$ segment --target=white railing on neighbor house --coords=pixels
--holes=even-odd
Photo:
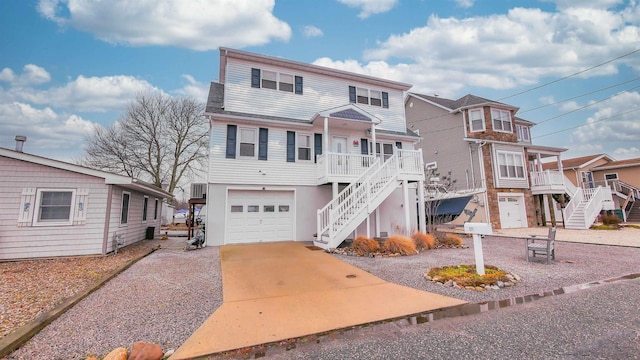
[[[564,180],[565,184],[565,190],[568,195],[573,198],[578,190],[578,187],[576,186],[565,176]]]
[[[586,205],[584,208],[584,212],[585,228],[589,228],[589,227],[595,220],[602,209],[602,204],[605,199],[606,191],[610,192],[609,188],[599,186],[595,189],[585,189],[584,195],[588,194],[588,200]]]
[[[565,178],[563,173],[558,171],[550,170],[544,170],[546,171],[538,172],[534,171],[530,172],[531,186],[546,186],[555,185],[564,186],[565,182]]]
[[[377,162],[372,165],[370,170],[365,172],[359,179],[348,186],[334,199],[317,212],[317,239],[321,241],[326,234],[327,238],[326,247],[336,247],[358,224],[364,219],[371,209],[375,209],[390,193],[390,184],[398,179],[399,169],[398,155],[392,155],[381,165]]]

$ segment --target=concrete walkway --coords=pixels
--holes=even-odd
[[[386,282],[360,269],[346,263],[322,251],[294,242],[221,246],[220,251],[224,303],[182,345],[170,358],[171,360],[188,359],[241,348],[326,332],[333,330],[421,313],[463,304],[464,301]]]
[[[623,228],[619,230],[581,230],[558,228],[556,235],[556,241],[567,242],[591,244],[620,246],[635,247],[640,248],[640,230],[633,228]],[[494,230],[494,235],[498,236],[517,237],[525,238],[533,234],[539,236],[546,236],[548,232],[548,227],[533,227],[531,228],[507,229],[500,229]]]

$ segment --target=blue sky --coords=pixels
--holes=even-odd
[[[25,151],[72,162],[81,156],[84,136],[96,126],[112,124],[138,93],[155,90],[175,96],[192,96],[205,102],[209,83],[218,77],[218,46],[223,46],[397,80],[415,85],[412,91],[455,99],[469,93],[520,107],[519,116],[539,124],[532,130],[535,144],[568,148],[564,158],[605,152],[617,159],[640,158],[640,52],[631,53],[640,48],[640,6],[636,1],[590,0],[497,1],[493,0],[270,0],[0,0],[0,147],[13,148],[16,133],[28,136]],[[623,58],[541,88],[533,88],[619,57]]]

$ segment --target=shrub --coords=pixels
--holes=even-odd
[[[417,250],[422,251],[420,250],[430,249],[435,247],[435,238],[433,235],[424,233],[422,232],[417,231],[413,233],[412,238],[413,240]]]
[[[353,251],[362,256],[378,251],[379,247],[379,243],[375,240],[367,237],[363,235],[358,235],[352,244]]]
[[[464,243],[461,237],[455,234],[451,233],[446,233],[438,237],[438,240],[440,244],[447,246],[460,246]]]
[[[393,253],[399,253],[403,255],[410,255],[418,253],[415,245],[412,239],[401,235],[393,235],[387,239],[384,243],[384,248],[389,251]]]
[[[427,274],[433,278],[438,278],[438,281],[443,282],[450,280],[454,281],[461,286],[478,286],[484,284],[490,285],[501,281],[505,282],[509,281],[506,272],[491,265],[485,265],[485,275],[477,275],[475,265],[459,265],[457,266],[448,266],[432,268]]]
[[[618,216],[611,214],[605,214],[600,216],[600,221],[601,221],[603,225],[619,225],[621,221]]]

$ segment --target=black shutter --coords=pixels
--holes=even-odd
[[[300,76],[295,76],[295,94],[303,94],[303,78]]]
[[[254,88],[260,88],[260,81],[261,73],[260,69],[252,68],[251,71],[251,86]]]
[[[266,128],[260,128],[259,131],[259,152],[258,159],[261,160],[267,160],[268,138],[268,129]]]
[[[399,142],[394,143],[396,144],[397,149],[402,149],[402,144],[403,143]]]
[[[317,162],[317,156],[322,154],[323,146],[322,138],[322,134],[318,133],[314,133],[314,153],[315,151],[314,161]]]
[[[349,86],[349,102],[352,103],[356,103],[356,90],[355,86]]]
[[[235,125],[227,125],[227,131],[226,154],[226,158],[232,158],[232,159],[236,157],[236,146],[237,126]]]
[[[291,131],[287,131],[287,162],[295,162],[295,132]]]
[[[382,92],[382,104],[383,108],[389,108],[389,102],[388,93],[386,92]]]
[[[369,154],[369,150],[368,139],[364,138],[362,138],[361,141],[361,154],[363,155],[367,155]]]

